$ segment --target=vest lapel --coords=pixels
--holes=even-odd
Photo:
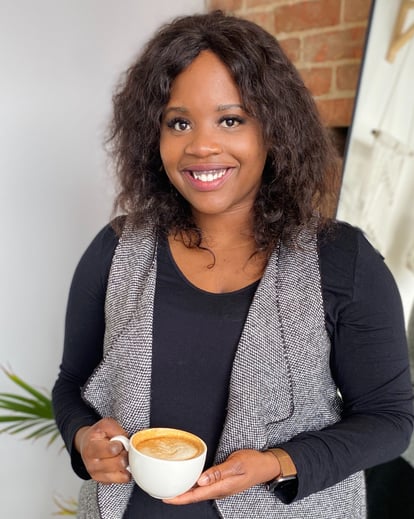
[[[85,386],[83,393],[84,398],[102,417],[109,416],[117,420],[129,434],[150,426],[150,406],[153,310],[156,276],[155,253],[155,238],[153,229],[146,229],[138,232],[126,226],[113,260],[108,286],[105,311],[107,326],[105,338],[105,356]],[[121,519],[125,510],[135,483],[131,482],[124,485],[97,485],[98,505],[102,519]]]
[[[234,361],[230,384],[227,416],[216,458],[217,462],[223,461],[232,451],[243,448],[262,449],[267,446],[268,438],[266,426],[269,422],[277,422],[288,418],[293,412],[293,403],[292,380],[280,313],[277,287],[279,267],[279,253],[277,249],[272,255],[254,298],[240,339]]]

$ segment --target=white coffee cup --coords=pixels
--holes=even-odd
[[[163,499],[172,498],[187,491],[195,484],[203,469],[206,457],[207,447],[203,440],[194,434],[177,429],[167,428],[150,428],[139,431],[132,435],[130,439],[122,435],[113,437],[110,441],[120,441],[128,452],[129,467],[128,467],[137,485],[154,498]]]

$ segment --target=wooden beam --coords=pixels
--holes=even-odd
[[[403,33],[403,28],[406,21],[409,10],[414,8],[414,0],[402,0],[396,22],[394,28],[392,39],[389,47],[386,59],[392,63],[401,47],[403,47],[410,39],[414,37],[414,23],[407,29]]]

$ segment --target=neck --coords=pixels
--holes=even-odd
[[[202,233],[202,245],[212,249],[231,248],[242,246],[248,246],[252,247],[254,243],[253,220],[252,216],[241,215],[237,213],[229,213],[231,214],[211,215],[200,215],[194,214],[195,220]]]

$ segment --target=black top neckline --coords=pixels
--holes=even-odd
[[[187,286],[193,290],[204,295],[208,296],[225,298],[226,297],[230,297],[234,295],[240,295],[244,293],[251,293],[251,291],[256,289],[262,279],[259,279],[239,289],[231,291],[225,292],[213,292],[205,290],[196,286],[186,277],[177,264],[174,258],[167,238],[163,237],[158,237],[158,246],[167,256],[176,273]]]

